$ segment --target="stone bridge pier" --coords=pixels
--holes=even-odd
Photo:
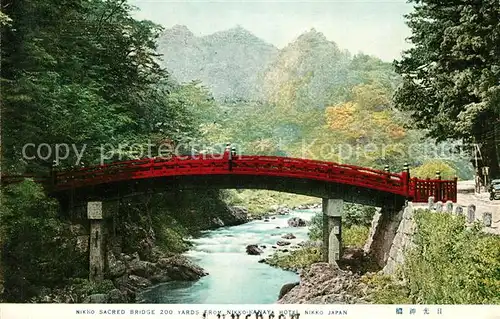
[[[341,241],[342,231],[343,199],[333,199],[323,198],[322,202],[323,222],[323,247],[322,256],[324,262],[333,263],[339,260],[342,255],[342,239]]]
[[[372,255],[379,266],[384,267],[388,261],[390,250],[393,245],[397,232],[403,220],[403,213],[407,206],[403,201],[389,202],[383,205],[375,215],[372,224],[369,237],[364,249],[368,253]],[[344,199],[335,199],[323,198],[322,206],[323,218],[323,236],[322,255],[323,261],[333,264],[342,258],[342,220]]]
[[[103,212],[103,203],[99,201],[95,202],[87,202],[87,218],[89,219],[90,225],[89,260],[89,281],[101,281],[104,279],[105,263],[106,258],[105,253],[104,227]]]
[[[78,212],[78,216],[86,216],[89,224],[89,266],[89,280],[95,282],[102,281],[105,276],[107,256],[107,251],[106,247],[107,243],[107,239],[109,232],[110,222],[114,223],[113,218],[117,212],[118,208],[118,201],[90,201],[86,203],[86,207],[80,207],[76,209]],[[86,215],[82,214],[84,209],[86,209]]]

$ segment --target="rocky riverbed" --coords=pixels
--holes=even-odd
[[[363,275],[377,272],[379,269],[371,257],[365,254],[362,249],[347,248],[344,252],[342,259],[338,263],[332,264],[321,262],[313,264],[306,269],[299,269],[300,279],[298,282],[290,283],[283,286],[280,292],[278,303],[285,304],[295,304],[299,303],[316,304],[360,304],[369,303],[369,300],[371,292],[369,287],[362,279]]]

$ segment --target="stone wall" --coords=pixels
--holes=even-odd
[[[384,267],[390,258],[390,254],[393,244],[397,238],[398,233],[404,213],[402,208],[382,207],[380,212],[376,213],[372,221],[372,225],[367,243],[365,245],[364,250],[372,255],[380,267]]]
[[[413,236],[415,232],[416,225],[413,218],[414,209],[412,203],[410,202],[400,209],[382,208],[373,218],[368,240],[365,245],[364,250],[372,255],[375,259],[379,266],[383,268],[384,273],[389,274],[394,273],[398,265],[402,264],[404,260],[404,252],[411,245]]]
[[[406,207],[402,210],[402,214],[401,219],[394,238],[390,246],[388,254],[388,258],[384,267],[383,272],[387,274],[391,274],[395,272],[398,265],[401,265],[404,261],[404,256],[407,249],[411,248],[412,244],[413,237],[416,231],[416,224],[413,217],[414,215],[414,208],[412,203],[408,203]]]

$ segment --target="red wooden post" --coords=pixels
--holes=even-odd
[[[404,192],[407,198],[412,197],[411,195],[415,195],[409,193],[410,187],[410,177],[409,164],[407,163],[404,164],[404,169],[401,176],[402,176],[404,188]]]
[[[453,197],[452,197],[454,202],[457,202],[458,186],[457,188],[458,184],[458,178],[456,175],[454,178],[453,193]]]
[[[434,200],[439,201],[443,201],[442,187],[440,171],[436,171],[436,199]]]
[[[422,193],[422,189],[423,185],[420,180],[419,180],[415,177],[414,177],[410,179],[410,186],[412,187],[413,191],[413,201],[415,202],[419,202],[421,201]]]
[[[387,183],[390,185],[391,176],[390,173],[389,165],[385,165],[384,170],[387,174],[386,176],[387,180]]]

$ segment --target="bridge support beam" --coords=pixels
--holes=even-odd
[[[102,202],[87,202],[87,217],[90,221],[89,265],[90,263],[89,276],[89,280],[95,282],[102,281],[104,278],[105,256],[104,251],[104,236],[103,213]]]
[[[322,253],[324,262],[334,263],[340,259],[342,252],[342,243],[341,239],[342,227],[341,227],[343,211],[343,199],[331,199],[323,198],[322,204],[323,218],[323,249]]]

